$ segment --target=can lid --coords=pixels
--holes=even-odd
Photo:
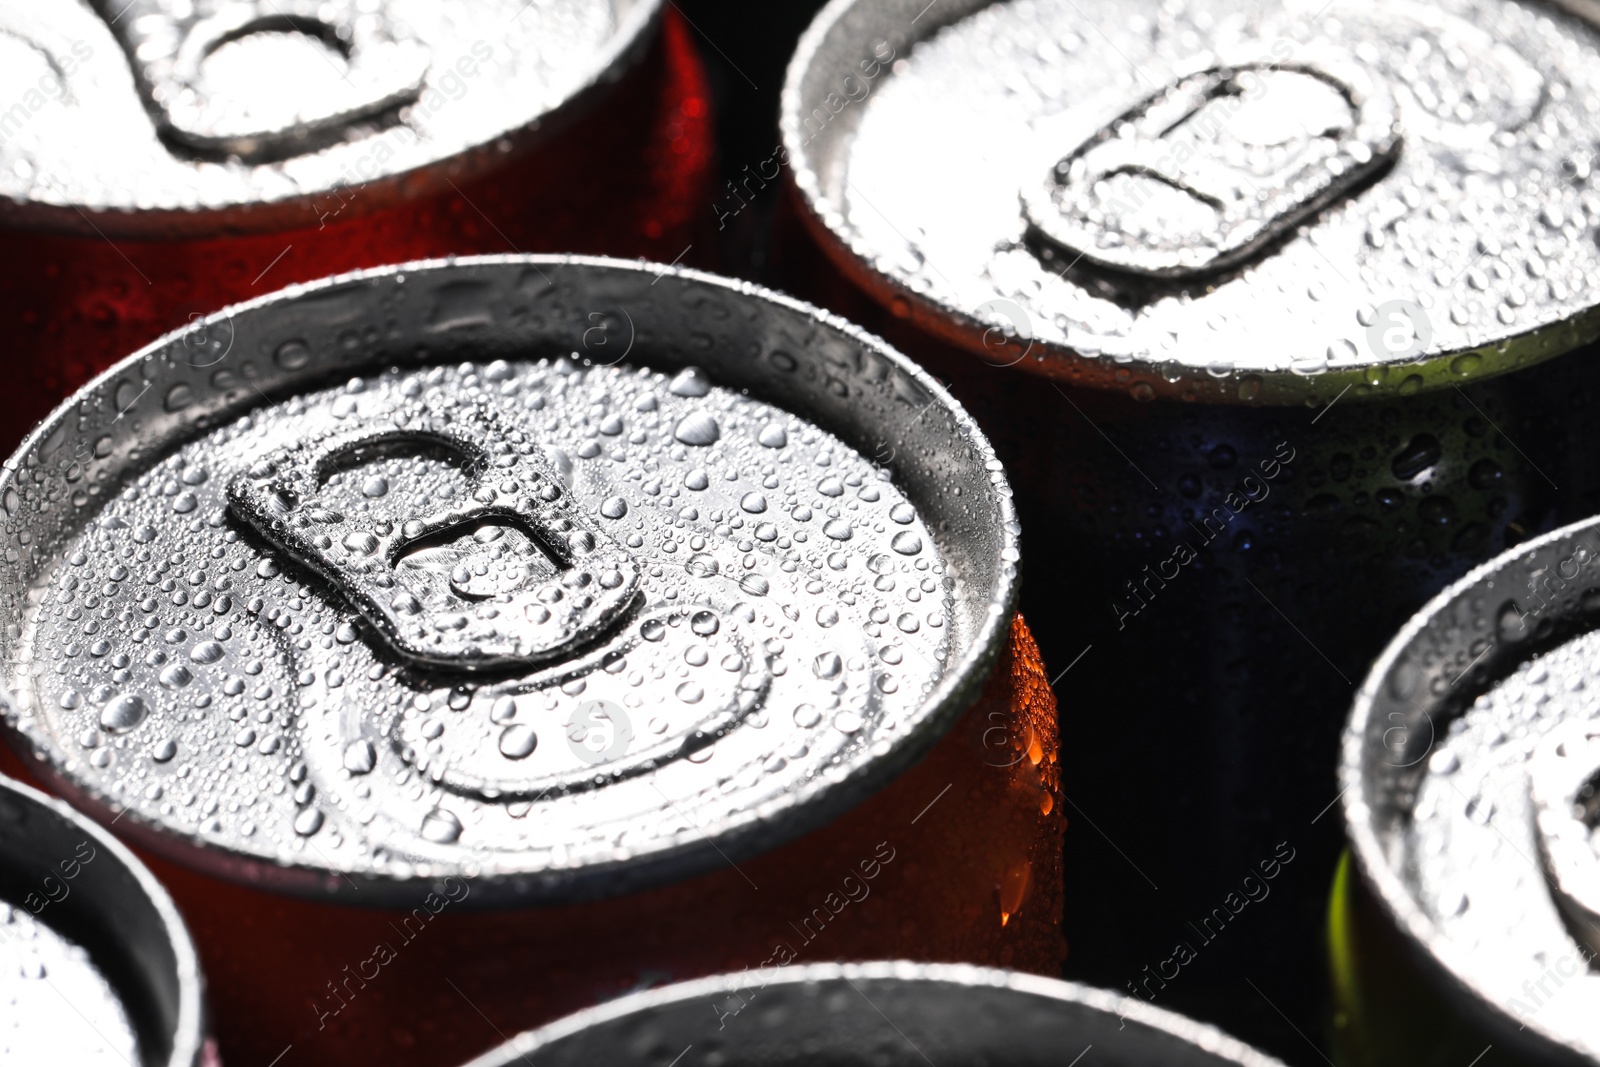
[[[444,877],[482,877],[475,904],[603,894],[736,861],[839,814],[920,756],[975,696],[1007,631],[1019,536],[1003,474],[976,427],[932,381],[880,342],[804,304],[693,272],[581,259],[512,257],[412,265],[351,276],[242,305],[122,362],[67,403],[23,445],[0,483],[9,543],[28,549],[9,604],[16,702],[7,717],[52,773],[189,863],[359,903],[390,903]],[[72,508],[44,503],[65,490]]]
[[[162,235],[216,227],[215,212],[229,212],[229,228],[290,224],[311,227],[346,210],[365,211],[405,174],[408,190],[445,181],[440,166],[447,159],[456,182],[504,157],[508,137],[528,136],[607,81],[637,52],[660,9],[660,0],[570,0],[533,4],[512,0],[472,0],[444,5],[413,0],[224,0],[196,3],[185,0],[49,0],[0,10],[0,85],[14,105],[0,117],[0,216],[17,223],[95,232]],[[364,203],[347,205],[333,193],[360,186]]]
[[[684,1067],[732,1062],[753,1067],[793,1063],[796,1043],[803,1043],[808,1063],[859,1062],[863,1049],[873,1049],[873,1063],[900,1065],[990,1062],[1054,1062],[1090,1044],[1114,1062],[1163,1067],[1283,1067],[1279,1062],[1207,1025],[1131,997],[1074,983],[1011,971],[962,965],[895,962],[791,964],[777,952],[759,968],[633,993],[527,1032],[473,1061],[467,1067],[508,1067],[525,1062],[560,1065],[631,1061],[637,1054],[640,1034],[648,1034],[654,1047],[682,1050]]]
[[[9,972],[0,977],[0,991],[8,998],[7,1051],[11,1056],[107,1060],[134,1053],[139,1062],[174,1067],[201,1067],[214,1061],[207,1056],[204,984],[196,952],[175,904],[149,870],[118,839],[62,801],[0,775],[0,960]],[[58,1027],[80,1028],[87,1019],[93,1035],[63,1034]],[[39,1023],[57,1023],[54,1033],[38,1034]],[[41,1010],[28,1019],[17,1016],[35,1005]],[[43,979],[50,992],[30,995]]]
[[[1248,3],[1070,0],[946,3],[925,11],[913,0],[834,0],[810,27],[789,70],[782,106],[783,144],[814,229],[835,260],[883,301],[990,362],[1134,395],[1229,403],[1293,404],[1442,387],[1556,356],[1600,335],[1594,283],[1600,274],[1600,193],[1590,185],[1600,104],[1600,34],[1580,19],[1520,0],[1370,3],[1359,0]]]
[[[1600,745],[1595,663],[1600,654],[1593,570],[1600,559],[1600,520],[1588,520],[1529,542],[1482,566],[1431,601],[1392,642],[1361,687],[1344,738],[1340,781],[1349,837],[1362,871],[1404,936],[1418,946],[1456,996],[1465,989],[1477,1013],[1496,1022],[1509,1041],[1543,1060],[1553,1045],[1600,1057],[1600,1028],[1592,1011],[1600,983],[1590,964],[1600,946]],[[1562,979],[1530,998],[1528,982],[1542,983],[1547,972]]]

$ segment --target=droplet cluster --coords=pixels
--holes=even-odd
[[[845,761],[887,749],[943,675],[950,648],[954,581],[932,532],[886,472],[810,422],[712,383],[703,371],[591,366],[561,358],[390,371],[258,410],[175,450],[117,492],[63,554],[27,621],[29,699],[71,755],[66,771],[144,818],[201,841],[284,863],[404,877],[449,871],[542,870],[617,860],[693,837],[720,820],[748,817],[842,773]],[[525,671],[474,673],[411,665],[335,587],[269,544],[229,509],[227,486],[288,444],[332,428],[393,427],[398,413],[421,402],[443,412],[489,404],[522,446],[539,449],[558,493],[638,563],[642,582],[627,612],[598,639]],[[559,532],[486,519],[406,543],[404,510],[433,515],[480,482],[426,445],[390,442],[335,465],[297,512],[321,521],[328,552],[366,559],[369,546],[336,542],[337,527],[389,515],[402,527],[393,558],[372,554],[370,566],[433,576],[430,596],[459,598],[462,617],[489,618],[531,587],[574,598],[590,591],[560,584]],[[451,614],[430,603],[428,617],[446,626]]]

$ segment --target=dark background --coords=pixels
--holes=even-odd
[[[771,157],[781,141],[778,126],[779,99],[787,67],[799,37],[823,4],[822,0],[785,0],[756,4],[743,0],[668,0],[692,25],[713,90],[720,167],[724,181],[735,181],[747,165],[752,168]],[[718,233],[720,269],[726,273],[772,284],[770,265],[773,215],[783,193],[783,180],[770,183]],[[718,190],[723,202],[734,204],[725,184]],[[709,219],[718,218],[714,204],[705,207]]]

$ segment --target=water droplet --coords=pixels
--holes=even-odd
[[[813,664],[814,671],[818,678],[829,680],[836,678],[842,673],[843,667],[842,657],[836,652],[829,651],[818,655]]]
[[[710,414],[703,412],[694,412],[681,419],[674,429],[674,436],[677,441],[690,446],[703,447],[713,444],[720,438],[720,426]]]
[[[859,715],[849,711],[842,711],[833,718],[833,727],[846,735],[857,733],[862,727],[863,723]]]
[[[1442,454],[1442,446],[1438,439],[1430,434],[1423,433],[1415,435],[1405,448],[1392,460],[1391,467],[1394,476],[1400,481],[1408,481],[1420,475],[1440,461]]]
[[[788,439],[786,430],[782,424],[775,422],[769,422],[763,426],[758,435],[758,441],[761,445],[772,448],[781,448],[787,445]]]
[[[1503,604],[1497,618],[1497,632],[1500,639],[1506,642],[1514,642],[1519,641],[1530,635],[1532,631],[1515,601],[1511,600]]]
[[[178,747],[176,741],[168,737],[151,748],[151,758],[157,763],[166,763],[175,757]]]
[[[844,491],[843,481],[838,476],[828,476],[821,481],[818,486],[818,491],[826,496],[835,497],[842,495]]]
[[[170,412],[179,412],[190,406],[194,400],[194,390],[189,384],[181,382],[169,387],[164,398],[164,408]]]
[[[139,725],[148,716],[149,708],[142,696],[134,694],[125,694],[114,699],[101,710],[99,720],[102,727],[115,732],[128,731]]]
[[[215,641],[200,642],[192,648],[189,654],[190,661],[199,664],[210,664],[219,661],[226,654],[223,645]]]
[[[849,540],[852,535],[852,529],[849,521],[841,518],[831,520],[823,526],[823,533],[831,539],[841,541]]]
[[[627,514],[628,508],[626,500],[619,496],[610,496],[603,501],[600,508],[601,513],[605,518],[614,520],[623,518]]]
[[[310,836],[316,833],[322,826],[324,822],[324,815],[318,808],[306,808],[297,815],[293,822],[293,829],[300,836]]]
[[[896,621],[897,627],[903,632],[908,634],[917,632],[920,627],[919,621],[914,614],[908,613],[903,613]]]
[[[666,630],[665,623],[656,617],[645,621],[640,628],[641,635],[646,641],[659,642],[664,638]]]
[[[700,636],[709,636],[718,632],[720,624],[717,614],[708,610],[697,611],[691,618],[690,625],[691,631]]]
[[[677,698],[685,703],[692,704],[698,703],[704,698],[705,692],[703,687],[693,682],[683,682],[676,688],[675,693]]]
[[[348,743],[343,750],[342,761],[346,770],[355,775],[362,775],[370,772],[376,765],[376,750],[372,741],[366,738],[359,738]]]
[[[275,352],[275,360],[282,369],[293,371],[305,367],[311,360],[312,354],[304,341],[296,340],[291,340],[280,345]]]
[[[537,737],[533,726],[525,724],[513,724],[505,728],[499,739],[499,749],[502,755],[509,759],[516,760],[524,759],[534,751],[537,745]]]
[[[1488,490],[1496,488],[1503,482],[1504,472],[1500,465],[1492,459],[1484,458],[1475,462],[1469,471],[1468,476],[1469,484],[1474,488],[1481,490]]]
[[[705,471],[697,468],[689,472],[685,477],[685,484],[687,488],[697,491],[705,490],[709,484],[709,477]]]
[[[193,676],[187,667],[180,664],[172,664],[160,672],[159,680],[164,687],[171,689],[179,689],[185,687],[193,680]]]
[[[916,516],[915,510],[909,503],[901,502],[890,509],[890,519],[898,524],[904,525],[912,523]]]
[[[716,575],[719,571],[720,567],[715,557],[707,553],[694,553],[685,564],[686,571],[693,577],[704,578]]]
[[[814,727],[821,719],[821,714],[816,707],[808,703],[802,703],[794,709],[794,719],[797,725],[803,728]]]
[[[454,843],[461,835],[463,828],[458,817],[446,809],[434,808],[425,815],[420,828],[421,836],[428,841],[440,844]]]
[[[762,494],[751,492],[742,497],[740,503],[741,509],[748,513],[756,514],[765,512],[767,508],[767,501]]]
[[[830,604],[825,604],[816,611],[816,620],[819,626],[826,628],[835,625],[839,620],[840,616],[837,608]]]
[[[669,392],[676,396],[693,398],[706,396],[710,392],[711,382],[702,370],[696,367],[691,366],[685,368],[672,378],[668,386]]]
[[[375,475],[366,479],[362,486],[362,494],[369,498],[381,498],[389,492],[390,487],[387,479],[381,476]]]
[[[891,546],[895,552],[908,556],[918,554],[923,549],[923,542],[917,534],[909,530],[905,530],[896,534],[892,540]]]

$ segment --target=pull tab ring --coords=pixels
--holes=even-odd
[[[454,410],[420,401],[394,414],[386,424],[331,431],[280,450],[228,484],[231,510],[281,552],[325,578],[368,620],[398,656],[420,667],[471,672],[548,663],[596,639],[624,615],[640,589],[640,567],[631,555],[576,506],[536,444],[510,432],[496,413],[479,403]],[[397,454],[441,455],[465,477],[464,492],[432,510],[402,489],[362,505],[362,514],[344,514],[318,501],[331,477],[372,457]],[[403,561],[442,554],[446,566],[401,566]],[[490,541],[505,542],[479,552]]]
[[[1030,227],[1047,240],[1098,266],[1151,277],[1181,278],[1244,265],[1338,198],[1356,192],[1395,160],[1400,148],[1395,100],[1385,85],[1352,59],[1332,50],[1301,48],[1286,59],[1273,58],[1262,48],[1235,53],[1227,62],[1184,76],[1115,118],[1054,164],[1043,181],[1025,187],[1021,198]]]
[[[95,8],[116,35],[131,63],[147,105],[166,141],[207,155],[236,156],[248,162],[266,162],[308,152],[345,139],[353,125],[419,99],[431,61],[426,46],[388,16],[383,8],[362,12],[352,0],[235,0],[215,5],[174,4],[169,0],[93,0]],[[342,66],[339,79],[311,94],[264,78],[247,96],[214,83],[207,64],[225,46],[264,34],[302,34],[328,49],[327,62]],[[294,107],[284,108],[284,92],[294,93]]]

